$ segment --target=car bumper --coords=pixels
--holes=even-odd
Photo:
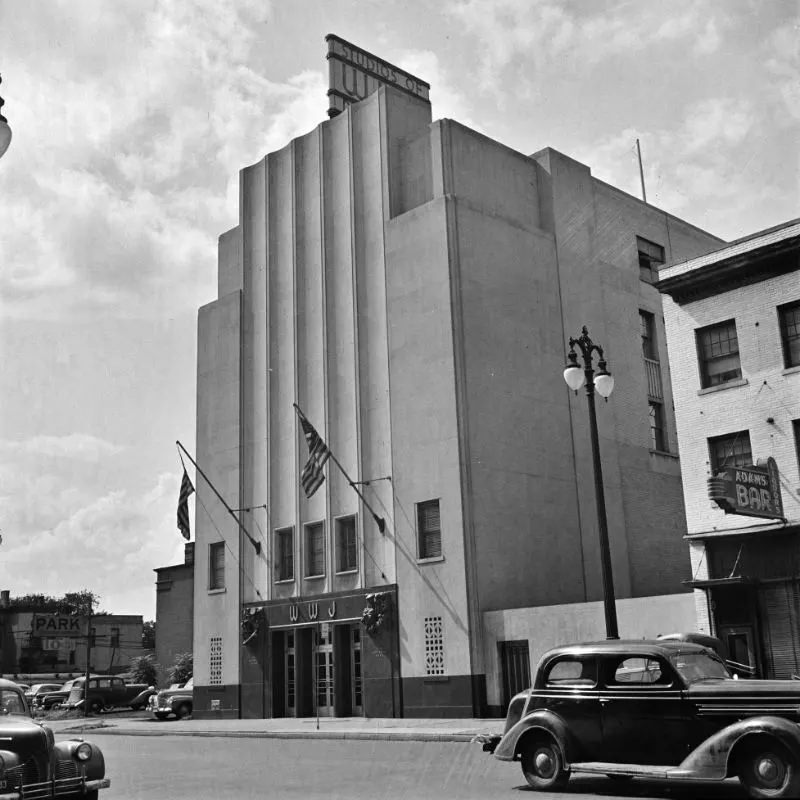
[[[24,796],[24,800],[47,800],[54,798],[73,796],[80,796],[85,793],[91,792],[110,787],[110,778],[103,778],[83,781],[66,780],[28,784],[23,787],[24,793],[19,790],[0,793],[0,800],[21,800]]]
[[[478,743],[482,745],[482,751],[490,753],[494,753],[494,752],[502,737],[501,735],[493,734],[479,734],[472,739],[472,743]]]

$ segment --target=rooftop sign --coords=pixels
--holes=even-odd
[[[329,84],[329,117],[333,117],[342,112],[348,104],[360,101],[377,90],[382,85],[391,86],[428,102],[430,84],[414,76],[333,34],[329,34],[325,37],[328,44]]]
[[[716,476],[708,479],[709,498],[727,513],[775,519],[785,519],[784,515],[780,488],[778,468],[774,459],[769,457],[764,465],[741,467],[726,467],[717,472]]]
[[[87,616],[43,614],[34,614],[32,621],[33,635],[53,637],[71,636],[76,637],[87,636]]]

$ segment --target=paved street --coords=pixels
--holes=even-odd
[[[87,732],[87,737],[103,748],[112,785],[106,800],[135,800],[165,796],[171,800],[204,800],[208,798],[266,799],[275,798],[366,800],[449,800],[478,800],[527,797],[545,800],[563,796],[576,800],[600,796],[604,798],[654,798],[676,800],[693,800],[698,797],[737,800],[746,797],[736,782],[720,787],[677,786],[634,781],[622,787],[606,779],[582,778],[571,780],[566,793],[546,794],[528,790],[518,765],[502,763],[482,753],[479,746],[460,742],[442,742],[264,739],[110,735]]]

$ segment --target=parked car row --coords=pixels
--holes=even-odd
[[[193,708],[193,677],[183,684],[174,684],[167,689],[155,693],[149,698],[148,710],[152,712],[157,719],[164,719],[173,715],[176,719],[182,719],[192,714]]]

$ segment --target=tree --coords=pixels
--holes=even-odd
[[[154,654],[148,654],[132,659],[130,667],[131,680],[135,683],[144,683],[148,685],[156,685],[158,673],[160,666],[155,660]]]
[[[156,621],[144,621],[142,631],[142,649],[151,650],[155,649],[155,643]]]
[[[176,683],[184,683],[193,676],[193,653],[181,653],[176,655],[174,663],[169,669],[167,673],[168,682],[171,684]]]

